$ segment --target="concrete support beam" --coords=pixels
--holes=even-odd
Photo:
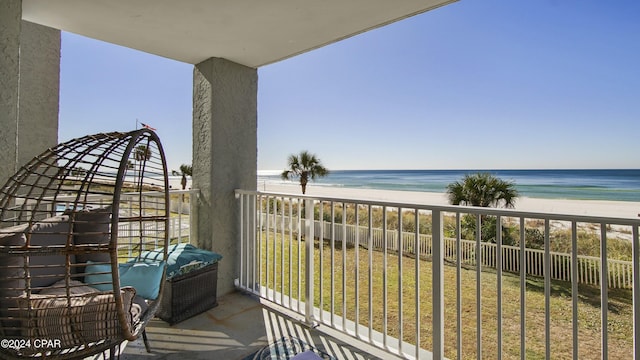
[[[58,141],[60,62],[61,35],[59,30],[29,22],[23,21],[21,33],[20,60],[20,83],[18,137],[18,162],[21,166],[46,149],[55,146]]]
[[[233,281],[237,275],[238,266],[239,232],[239,205],[234,195],[234,189],[256,189],[257,185],[257,70],[221,58],[211,58],[194,66],[193,141],[193,187],[202,191],[193,214],[198,216],[191,223],[196,226],[195,235],[199,247],[214,251],[225,256],[219,265],[218,276],[218,294],[222,295],[234,290]]]
[[[60,52],[60,31],[21,20],[22,16],[22,0],[0,0],[0,187],[23,164],[47,148],[56,145],[58,137]]]
[[[0,0],[0,186],[5,183],[9,176],[15,172],[17,168],[16,164],[18,156],[17,152],[18,130],[19,72],[20,36],[21,30],[22,0]]]

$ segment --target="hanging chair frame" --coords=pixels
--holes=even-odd
[[[125,340],[135,340],[157,311],[164,286],[170,216],[168,172],[163,148],[157,134],[147,128],[128,132],[115,132],[90,135],[68,141],[44,152],[22,167],[0,190],[0,336],[16,346],[0,348],[0,358],[81,358],[115,348]],[[154,261],[144,260],[144,252],[159,250],[163,257]],[[52,347],[37,347],[33,342],[45,338],[53,340]]]

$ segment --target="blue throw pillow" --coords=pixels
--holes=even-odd
[[[165,266],[165,262],[151,262],[147,263],[141,262],[125,263],[119,264],[119,270],[120,284],[122,287],[129,286],[136,288],[136,294],[146,299],[153,300],[158,297],[163,271]],[[109,264],[96,264],[89,261],[85,271],[85,283],[101,291],[108,291],[113,290],[112,284],[111,267]]]
[[[167,272],[167,277],[171,277],[180,274],[180,268],[191,263],[199,263],[203,266],[215,263],[221,259],[222,259],[222,255],[206,250],[201,249],[187,243],[182,243],[168,247]],[[137,261],[145,261],[162,259],[163,253],[162,254],[163,248],[152,251],[143,252],[139,260]]]
[[[112,291],[113,289],[112,285],[111,264],[96,264],[91,261],[87,261],[87,265],[85,269],[85,275],[84,282],[88,285],[101,291]]]

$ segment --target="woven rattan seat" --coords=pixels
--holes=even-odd
[[[160,302],[167,254],[164,249],[164,258],[141,261],[138,256],[145,251],[168,247],[169,191],[165,156],[159,139],[153,131],[142,129],[137,131],[104,133],[74,139],[47,150],[19,169],[0,190],[0,336],[3,340],[0,358],[44,357],[49,358],[81,358],[116,348],[125,340],[133,340],[143,333],[144,327],[154,315]]]

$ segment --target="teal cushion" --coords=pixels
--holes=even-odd
[[[158,297],[163,271],[165,266],[165,262],[140,262],[119,264],[120,287],[130,286],[136,288],[136,294],[146,299],[154,300]],[[112,284],[111,267],[109,264],[97,264],[89,261],[85,270],[85,283],[101,291],[108,291],[113,290]]]
[[[195,263],[199,263],[200,267],[212,264],[222,259],[222,255],[206,250],[200,249],[190,244],[182,243],[168,247],[167,272],[167,278],[180,274],[180,269],[186,265]],[[151,251],[143,252],[140,257],[139,261],[161,260],[163,257],[163,249],[161,248]]]

